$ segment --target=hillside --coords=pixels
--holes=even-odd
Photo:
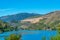
[[[51,12],[47,14],[44,16],[42,16],[47,18],[45,23],[48,24],[48,23],[60,20],[60,11],[54,11],[56,12]]]
[[[54,12],[51,12],[44,15],[41,15],[41,14],[34,14],[34,13],[20,13],[21,14],[9,15],[9,16],[3,16],[3,17],[0,17],[0,19],[2,20],[2,23],[0,22],[1,23],[0,25],[3,27],[0,27],[0,29],[3,29],[4,31],[8,31],[9,30],[10,31],[10,30],[20,30],[21,28],[22,30],[60,30],[60,11],[54,11]],[[4,21],[4,22],[3,22]],[[8,21],[8,22],[7,21]],[[7,23],[6,22],[7,22]],[[7,27],[6,26],[7,26]]]
[[[32,25],[30,27],[34,28],[36,26],[36,28],[39,28],[42,27],[42,29],[56,29],[59,24],[60,24],[60,11],[54,11],[54,12],[51,12],[40,17],[37,17],[37,18],[26,19],[21,21],[22,23],[27,22],[28,23],[29,22],[29,23],[32,23]],[[34,27],[32,27],[33,24],[35,25]],[[43,25],[40,25],[40,24],[43,24]],[[43,26],[44,24],[45,26]],[[39,26],[39,27],[38,27]],[[43,27],[42,26],[43,26]]]

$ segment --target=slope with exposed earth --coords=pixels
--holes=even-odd
[[[34,24],[36,25],[36,29],[37,27],[39,28],[40,27],[43,26],[45,29],[56,29],[59,23],[60,24],[60,11],[54,11],[54,12],[51,12],[40,17],[37,17],[37,18],[26,19],[21,21],[23,23],[23,22],[29,22],[32,23],[32,26]],[[40,25],[41,22],[43,25]],[[43,26],[43,25],[47,25],[47,27],[46,26]],[[38,27],[38,25],[40,26]],[[36,24],[37,24],[37,25]]]

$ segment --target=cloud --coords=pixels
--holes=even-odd
[[[0,12],[8,11],[15,10],[12,8],[8,9],[0,9]]]
[[[15,14],[19,12],[18,10],[13,8],[8,8],[10,9],[0,9],[0,18],[1,16],[10,15]]]

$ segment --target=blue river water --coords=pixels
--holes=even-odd
[[[51,35],[52,36],[55,36],[57,32],[56,31],[52,31],[42,30],[18,30],[20,31],[15,31],[5,32],[0,34],[0,40],[6,40],[3,38],[7,37],[12,34],[21,34],[22,35],[21,39],[24,40],[42,40],[42,37],[46,37],[46,40],[50,40]]]

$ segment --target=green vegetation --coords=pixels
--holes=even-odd
[[[53,36],[49,39],[52,40],[60,40],[60,30],[57,30],[57,35],[55,36]]]
[[[42,40],[46,40],[46,37],[44,36],[43,35]]]
[[[14,25],[10,25],[9,23],[5,22],[4,22],[0,20],[0,34],[2,32],[11,31],[15,30],[16,31],[20,29],[27,30],[48,30],[46,29],[53,30],[60,30],[60,21],[59,20],[52,22],[48,24],[46,24],[44,23],[46,19],[42,19],[44,20],[40,20],[40,22],[33,24],[29,22],[22,23],[16,22],[14,20]]]
[[[7,22],[4,22],[0,20],[0,33],[10,31],[17,30],[17,26],[15,27],[11,25]]]
[[[21,35],[12,34],[8,37],[5,37],[5,40],[21,40]]]
[[[57,33],[57,35],[53,36],[50,37],[50,40],[60,40],[60,30],[58,30]],[[46,37],[44,36],[43,35],[42,40],[46,40]]]
[[[60,40],[60,35],[55,35],[57,36],[52,36],[50,40]]]

